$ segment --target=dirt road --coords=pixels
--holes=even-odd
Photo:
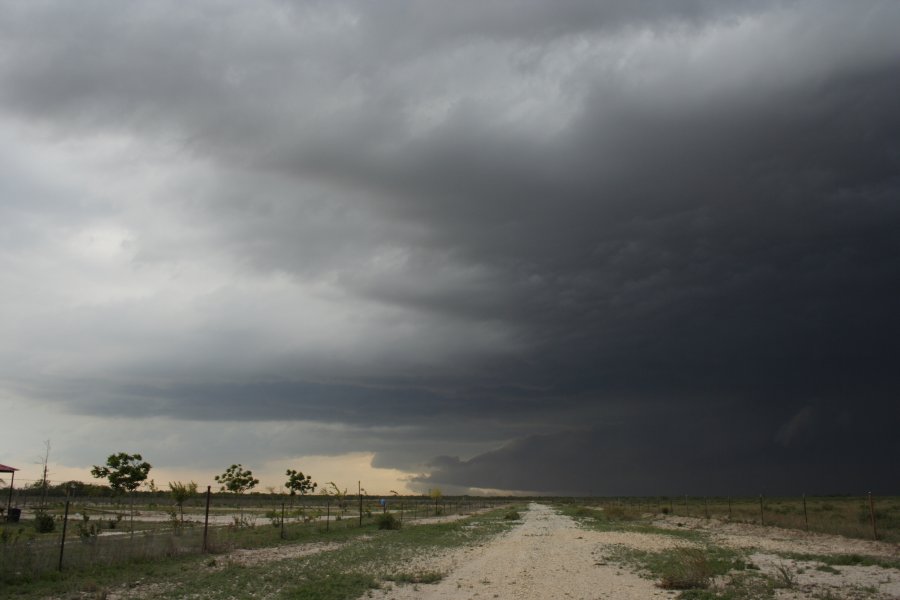
[[[481,547],[471,548],[444,559],[451,567],[447,576],[437,585],[406,586],[380,591],[376,595],[386,599],[422,599],[439,600],[486,599],[517,600],[558,598],[591,600],[603,598],[630,599],[667,598],[675,595],[654,586],[652,581],[644,579],[613,564],[604,564],[601,550],[604,545],[623,541],[606,539],[610,535],[634,537],[633,545],[666,544],[665,538],[644,540],[640,534],[606,533],[589,531],[578,528],[574,521],[542,505],[532,504],[524,514],[522,524],[506,534]]]

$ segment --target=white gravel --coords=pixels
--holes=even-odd
[[[377,592],[374,597],[399,600],[412,599],[448,600],[492,598],[514,600],[564,598],[573,600],[666,598],[675,595],[658,588],[652,582],[613,564],[606,564],[602,557],[606,545],[624,544],[642,547],[665,548],[677,543],[668,537],[617,532],[598,532],[581,529],[572,519],[558,514],[545,505],[531,504],[520,526],[482,546],[459,551],[441,559],[442,564],[430,565],[432,569],[450,571],[440,583],[429,585],[404,585]]]

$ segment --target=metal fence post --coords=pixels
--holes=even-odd
[[[62,572],[64,550],[67,527],[67,522],[69,510],[69,506],[70,502],[68,496],[68,489],[67,494],[64,515],[64,519],[63,523],[62,534],[60,544],[60,549],[58,565],[58,570]]]
[[[208,526],[209,514],[211,491],[211,486],[207,486],[206,498],[205,515],[204,526],[203,543],[203,547],[202,549],[205,554],[208,550]]]

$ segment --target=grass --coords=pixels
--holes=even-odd
[[[566,505],[560,508],[560,513],[572,517],[584,527],[600,531],[624,531],[666,536],[696,542],[703,542],[708,538],[707,534],[701,531],[690,529],[675,529],[655,526],[646,519],[634,512],[593,508]]]
[[[825,570],[824,567],[845,566],[876,566],[884,568],[895,569],[900,570],[900,560],[887,558],[856,554],[839,554],[835,555],[819,554],[795,553],[779,553],[781,557],[797,560],[822,563],[824,568],[816,567],[819,570]]]
[[[695,589],[682,591],[677,597],[681,600],[755,600],[774,599],[776,595],[776,587],[773,579],[754,573],[739,573],[728,576],[724,586],[716,589]]]
[[[380,582],[370,575],[337,573],[320,576],[312,576],[283,593],[282,598],[302,600],[349,600],[357,598],[370,589],[379,589]]]
[[[239,597],[309,598],[335,600],[358,597],[386,582],[417,585],[437,582],[444,575],[436,571],[410,569],[413,560],[459,546],[478,544],[514,525],[503,518],[507,510],[496,510],[489,513],[453,522],[409,527],[398,530],[378,530],[375,522],[363,527],[346,527],[324,533],[310,527],[310,534],[291,541],[277,541],[275,545],[288,545],[300,542],[341,542],[336,548],[298,558],[277,560],[244,566],[215,555],[176,555],[151,558],[137,558],[113,565],[96,564],[60,573],[49,571],[36,576],[14,578],[3,585],[5,597],[28,599],[78,594],[84,592],[99,596],[111,589],[123,586],[153,587],[144,591],[145,595],[162,598],[193,596],[213,599]],[[273,527],[257,527],[267,532]],[[242,532],[246,535],[254,535],[258,532]]]
[[[438,571],[428,570],[429,571],[406,572],[400,572],[386,575],[382,578],[386,581],[409,584],[430,584],[439,582],[443,579],[444,574]]]
[[[709,534],[704,531],[656,527],[649,520],[655,515],[642,513],[627,505],[611,510],[606,507],[593,507],[566,505],[560,511],[574,518],[584,527],[601,531],[624,531],[667,536],[690,542],[690,546],[684,546],[662,551],[646,551],[624,546],[612,546],[607,551],[606,559],[632,567],[645,577],[656,580],[660,588],[679,591],[678,598],[688,600],[750,600],[774,598],[778,583],[773,579],[755,571],[742,552],[718,546],[710,542]],[[715,580],[721,582],[716,589],[711,589],[710,584]]]
[[[689,589],[706,587],[713,577],[747,569],[748,565],[742,553],[730,549],[709,544],[701,546],[676,548],[657,552],[641,550],[624,546],[614,546],[606,553],[609,559],[631,565],[651,578],[659,579],[661,587],[665,589]]]
[[[802,497],[762,497],[763,510],[761,515],[759,497],[733,497],[721,496],[709,497],[659,496],[647,497],[602,498],[591,501],[591,507],[582,503],[581,508],[587,511],[601,509],[613,513],[622,512],[626,520],[646,514],[712,518],[758,524],[762,521],[769,526],[803,530],[807,528],[811,531],[861,539],[873,539],[873,534],[868,498],[863,496],[841,496],[807,497],[805,515]],[[874,502],[878,539],[889,542],[900,543],[900,496],[875,497]]]
[[[696,548],[681,548],[673,553],[662,554],[667,558],[661,566],[659,587],[672,590],[704,589],[708,587],[714,575],[714,570],[707,555],[703,550]]]

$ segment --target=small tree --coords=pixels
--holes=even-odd
[[[346,510],[348,505],[347,494],[347,488],[341,489],[333,482],[328,482],[327,485],[331,486],[331,491],[329,495],[334,498],[337,505],[342,516]]]
[[[214,480],[220,484],[220,491],[226,491],[238,495],[242,494],[246,491],[251,490],[259,484],[259,480],[253,477],[252,471],[248,469],[244,469],[240,463],[231,465],[223,474],[215,476]],[[243,512],[243,505],[239,503],[240,517],[240,524],[244,525]]]
[[[291,469],[287,469],[286,474],[288,478],[285,486],[289,491],[291,499],[291,509],[293,505],[293,499],[295,495],[303,496],[308,493],[313,493],[317,487],[317,483],[313,482],[310,475],[305,475],[301,472]]]
[[[430,495],[434,503],[434,509],[435,515],[439,514],[438,504],[441,500],[443,496],[441,489],[439,487],[435,487],[430,491]]]
[[[236,494],[240,494],[252,489],[259,484],[259,480],[254,478],[252,472],[248,469],[244,470],[241,464],[233,464],[222,474],[214,477],[215,481],[220,484],[220,491],[226,491]]]
[[[197,495],[198,484],[192,480],[191,482],[187,484],[180,482],[171,482],[168,484],[170,489],[170,494],[180,511],[180,519],[183,524],[184,519],[183,516],[183,506],[186,501]]]
[[[131,531],[132,537],[134,532],[134,498],[133,493],[147,478],[152,465],[144,461],[140,454],[128,454],[123,451],[108,457],[105,466],[93,466],[91,473],[94,478],[106,478],[109,482],[110,487],[117,493],[127,493],[131,501]]]

